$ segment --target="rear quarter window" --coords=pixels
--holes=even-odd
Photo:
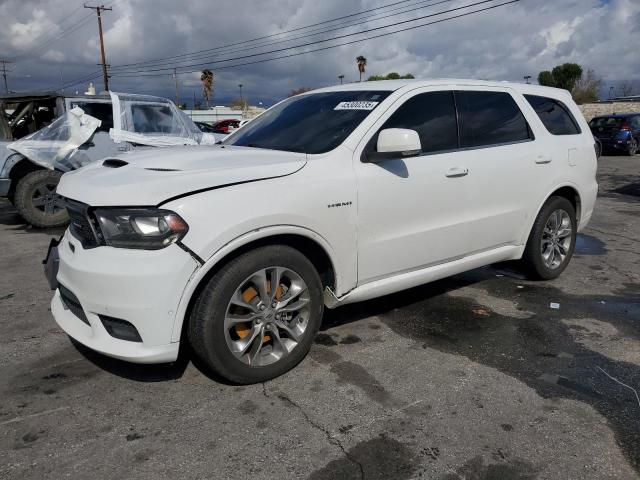
[[[524,95],[525,98],[534,109],[547,130],[554,135],[576,135],[582,133],[575,119],[565,104],[557,100],[542,96],[528,95]]]
[[[533,136],[529,128],[527,121],[513,98],[507,92],[469,91],[455,91],[456,104],[458,109],[460,140],[461,148],[485,147],[532,140]]]

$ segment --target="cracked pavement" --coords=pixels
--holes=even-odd
[[[633,392],[607,376],[640,390],[640,197],[624,194],[640,184],[640,157],[602,157],[599,170],[600,194],[593,221],[578,241],[576,255],[563,275],[553,282],[528,282],[511,263],[484,268],[404,292],[329,312],[309,356],[295,370],[271,382],[250,386],[227,385],[207,376],[186,358],[172,365],[142,366],[115,361],[74,345],[52,320],[49,309],[50,296],[40,263],[49,240],[62,232],[25,228],[10,203],[0,202],[0,356],[0,435],[1,447],[0,478],[186,478],[437,479],[640,479],[640,406]]]

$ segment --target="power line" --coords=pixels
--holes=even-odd
[[[305,43],[289,47],[285,47],[265,52],[251,54],[230,58],[218,60],[213,60],[203,63],[197,63],[179,66],[179,68],[184,68],[199,67],[231,61],[246,59],[268,54],[277,53],[298,48],[302,48],[331,41],[368,33],[392,27],[422,20],[436,16],[461,10],[495,1],[493,0],[482,0],[477,2],[431,14],[425,15],[412,19],[396,22],[389,24],[364,30],[359,32],[348,34],[339,35],[329,38]],[[121,76],[125,73],[160,72],[174,67],[159,68],[139,70],[130,70],[120,71]],[[181,73],[188,73],[199,70],[182,70]]]
[[[415,5],[422,4],[421,6],[405,10],[398,13],[386,14],[374,19],[378,14],[365,17],[369,20],[359,20],[352,24],[353,20],[339,24],[338,26],[327,29],[321,29],[309,32],[301,35],[270,42],[238,48],[233,50],[224,51],[224,48],[217,50],[213,57],[208,57],[209,53],[193,54],[186,54],[191,58],[182,60],[181,62],[198,60],[204,58],[215,58],[220,55],[248,51],[269,46],[290,42],[297,39],[301,39],[357,26],[362,24],[379,21],[391,17],[405,14],[422,9],[453,1],[454,0],[442,0],[432,3],[435,0],[421,0],[421,1],[385,12],[386,13]],[[149,61],[140,63],[136,66],[141,68],[158,67],[165,65],[176,67],[175,62],[173,63],[162,61]],[[112,67],[112,71],[121,71],[130,70],[122,65]]]
[[[511,0],[506,2],[468,12],[437,20],[396,30],[391,32],[387,32],[360,39],[353,40],[333,45],[318,48],[302,52],[298,52],[266,59],[255,60],[253,61],[217,67],[218,70],[245,66],[298,56],[316,52],[323,51],[339,47],[363,42],[369,40],[383,37],[411,30],[468,16],[519,2],[521,0]],[[151,76],[158,77],[158,74],[143,74],[119,74],[114,76],[126,78],[135,78]],[[198,71],[197,69],[192,71],[186,71],[181,73],[189,73]],[[477,2],[480,3],[487,3],[485,2]]]
[[[240,45],[281,35],[329,23],[346,18],[361,15],[373,11],[404,3],[410,2],[412,0],[401,0],[388,4],[359,12],[353,13],[332,19],[327,20],[281,32],[238,42],[184,54],[166,57],[162,57],[144,62],[135,62],[128,64],[122,64],[117,67],[135,66],[155,61],[168,60],[182,57],[186,55],[193,55],[205,52],[215,51],[222,48]]]
[[[184,59],[195,60],[199,58],[204,58],[212,52],[216,55],[224,53],[228,54],[287,42],[307,37],[338,30],[342,28],[348,28],[373,21],[377,21],[394,16],[405,14],[413,11],[454,0],[443,0],[436,3],[430,3],[436,0],[421,0],[416,2],[387,10],[382,17],[376,18],[380,13],[369,15],[359,19],[355,19],[340,23],[329,29],[320,28],[306,32],[302,35],[287,38],[273,42],[261,43],[254,45],[237,48],[233,50],[228,50],[229,47],[237,46],[243,44],[247,44],[259,40],[287,34],[292,32],[310,28],[319,25],[337,21],[348,17],[352,17],[357,14],[352,14],[336,18],[318,23],[300,27],[290,30],[276,33],[255,39],[229,44],[195,52],[177,55],[160,59],[112,66],[112,70],[121,69],[132,66],[146,67],[172,63],[166,60]],[[421,5],[420,7],[408,9],[399,13],[389,14],[389,12],[393,12],[417,5],[428,3],[428,5]],[[406,0],[377,8],[382,9],[412,0]],[[363,14],[377,9],[370,9],[360,13]]]

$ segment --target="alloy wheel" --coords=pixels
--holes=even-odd
[[[552,270],[559,268],[565,262],[571,246],[573,231],[571,219],[569,213],[562,209],[557,209],[549,217],[544,228],[541,243],[541,253],[543,262],[546,267]]]
[[[308,288],[301,276],[289,268],[274,266],[257,271],[245,279],[235,291],[228,304],[224,321],[224,332],[227,346],[236,358],[249,366],[260,367],[275,363],[291,353],[300,343],[309,323],[311,301]]]

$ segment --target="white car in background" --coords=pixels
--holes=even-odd
[[[554,279],[566,268],[573,253],[577,233],[589,223],[597,196],[596,157],[592,133],[567,91],[529,85],[463,80],[365,82],[317,90],[284,100],[215,146],[144,151],[89,166],[63,176],[58,192],[65,198],[72,223],[60,242],[51,243],[46,269],[53,288],[52,313],[62,329],[79,342],[107,355],[142,364],[175,361],[182,341],[189,342],[195,354],[221,376],[238,383],[260,382],[284,373],[304,358],[321,323],[324,305],[331,308],[384,295],[496,262],[519,259],[535,278]]]

